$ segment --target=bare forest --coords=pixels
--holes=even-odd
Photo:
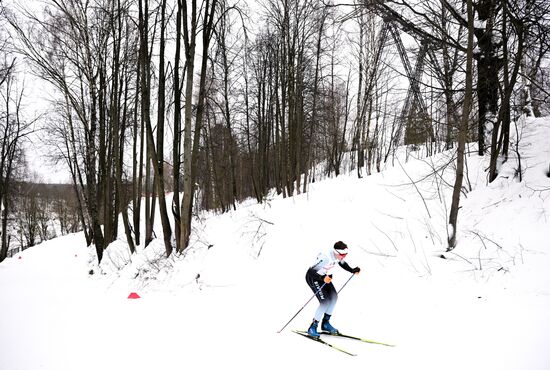
[[[311,182],[349,172],[361,178],[395,164],[398,153],[426,157],[447,150],[453,153],[456,176],[449,215],[448,251],[455,247],[466,155],[488,156],[487,181],[492,182],[516,145],[509,137],[520,117],[550,114],[550,3],[546,0],[374,0],[339,2],[319,0],[263,0],[259,1],[203,0],[59,0],[30,1],[0,0],[0,262],[14,249],[28,247],[59,234],[81,231],[101,262],[104,249],[117,238],[125,239],[131,251],[158,238],[163,239],[167,257],[189,247],[194,217],[202,210],[229,212],[249,197],[263,203],[275,194],[286,197],[307,192]],[[48,148],[48,160],[63,164],[72,183],[52,187],[36,183],[28,168],[25,148],[38,139]],[[32,109],[25,77],[29,72],[46,86],[48,108],[40,113]],[[162,225],[163,235],[153,233],[154,224]]]

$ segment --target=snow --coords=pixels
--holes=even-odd
[[[448,229],[447,220],[453,174],[452,151],[427,159],[415,159],[360,180],[353,173],[314,183],[308,193],[286,199],[273,195],[267,203],[244,202],[237,210],[225,214],[205,213],[195,222],[192,242],[185,254],[164,258],[162,241],[158,239],[134,255],[128,253],[123,234],[106,251],[102,264],[97,266],[94,248],[86,248],[82,233],[60,237],[29,249],[0,264],[0,370],[117,369],[293,369],[317,367],[356,369],[450,369],[547,370],[550,366],[550,261],[548,236],[550,212],[550,179],[546,174],[550,160],[550,118],[521,120],[519,148],[523,172],[523,183],[517,177],[518,160],[514,154],[500,166],[500,177],[491,184],[486,183],[488,160],[473,154],[468,157],[468,178],[473,190],[462,197],[457,230],[457,249],[445,253]],[[319,250],[324,250],[338,240],[346,241],[350,249],[347,262],[363,269],[342,291],[331,323],[343,332],[396,345],[387,347],[335,338],[326,339],[358,355],[351,357],[295,335],[290,330],[307,328],[316,308],[316,301],[310,302],[282,333],[276,333],[312,296],[303,276]],[[349,273],[339,269],[332,280],[338,289],[349,277]],[[141,299],[127,299],[132,291],[140,295]],[[427,176],[437,168],[437,176]]]

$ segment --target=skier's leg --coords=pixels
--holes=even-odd
[[[325,293],[326,299],[326,309],[322,318],[322,322],[321,329],[324,331],[334,334],[339,331],[331,325],[329,321],[333,312],[337,302],[338,296],[337,292],[332,284],[327,284],[329,285]]]
[[[326,303],[326,309],[324,313],[329,315],[333,315],[332,314],[335,308],[338,298],[338,294],[333,284],[331,284],[333,283],[327,284],[325,291]]]
[[[315,294],[319,302],[319,306],[316,311],[314,318],[308,330],[308,334],[314,337],[318,337],[320,336],[317,331],[318,324],[321,320],[328,307],[327,306],[327,292],[325,288],[330,284],[324,284],[319,281],[319,276],[313,269],[309,269],[306,275],[306,281],[308,285],[312,290]]]
[[[337,329],[332,328],[328,322],[336,304],[337,300],[337,293],[332,283],[328,283],[323,286],[320,290],[317,296],[319,301],[319,305],[315,313],[314,321],[319,322],[323,322],[322,330],[333,332]],[[326,320],[328,326],[324,324]]]

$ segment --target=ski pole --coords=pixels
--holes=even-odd
[[[323,283],[321,286],[314,294],[298,311],[282,328],[277,332],[280,333],[293,321],[293,320],[307,305],[321,290],[326,284],[327,283]]]
[[[338,293],[340,293],[343,289],[348,283],[355,275],[355,273],[353,273],[350,277],[337,292]]]

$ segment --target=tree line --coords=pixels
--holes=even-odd
[[[155,223],[160,223],[167,256],[184,251],[190,243],[193,215],[202,210],[228,211],[237,207],[238,202],[251,197],[263,203],[272,191],[285,197],[306,192],[309,184],[321,176],[337,176],[343,171],[355,170],[359,178],[379,170],[403,148],[408,152],[423,150],[426,156],[449,148],[457,151],[457,173],[450,216],[449,250],[454,248],[466,142],[477,142],[479,155],[490,154],[489,182],[497,178],[499,163],[508,159],[511,126],[521,114],[536,115],[548,113],[548,3],[542,0],[518,0],[359,1],[344,5],[318,0],[266,0],[249,9],[244,3],[225,0],[47,0],[39,11],[26,9],[24,4],[0,4],[2,44],[0,65],[2,150],[0,185],[3,221],[8,219],[11,182],[15,180],[25,138],[39,127],[50,148],[70,172],[79,223],[89,245],[94,245],[100,262],[105,248],[119,236],[119,221],[130,250],[153,241]],[[20,64],[31,64],[33,73],[54,89],[48,114],[35,120],[25,112]],[[2,260],[6,253],[6,227],[2,228]]]
[[[33,182],[12,181],[10,185],[9,207],[11,211],[6,223],[7,258],[23,250],[34,246],[39,243],[49,240],[58,236],[80,231],[81,227],[78,217],[78,208],[70,185],[54,184],[44,184]]]

